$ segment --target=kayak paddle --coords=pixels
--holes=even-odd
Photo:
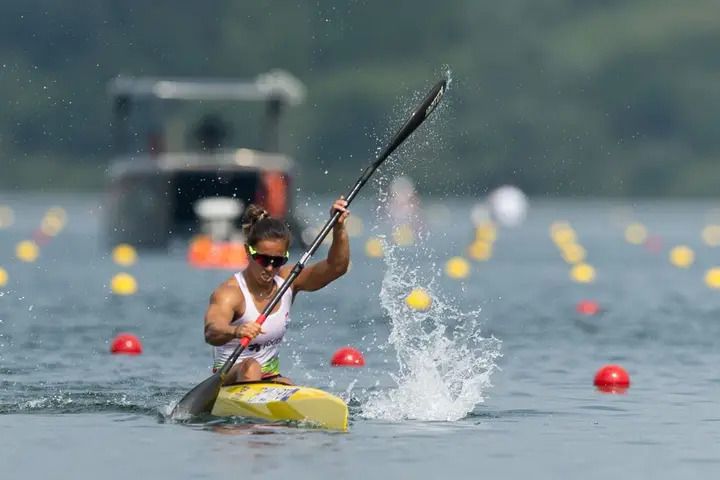
[[[212,409],[227,374],[251,340],[247,337],[243,337],[236,348],[218,371],[196,386],[185,395],[173,409],[171,416],[184,418],[201,414],[210,413]],[[447,88],[447,79],[442,79],[430,91],[419,106],[414,110],[409,118],[374,162],[368,166],[349,193],[345,196],[348,206],[375,171],[408,137],[411,133],[415,131],[431,113],[440,102]],[[325,238],[343,213],[337,210],[326,223],[310,246],[293,268],[291,272],[255,321],[261,325],[273,309],[319,247]]]

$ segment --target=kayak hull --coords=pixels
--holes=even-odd
[[[252,382],[222,387],[211,413],[216,416],[235,416],[255,418],[271,421],[294,421],[307,422],[317,427],[341,431],[347,431],[348,409],[344,401],[338,397],[318,389],[307,387],[266,382]]]

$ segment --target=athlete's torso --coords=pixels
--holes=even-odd
[[[246,358],[253,358],[258,361],[265,371],[269,371],[272,363],[272,370],[276,370],[277,359],[280,345],[284,337],[290,317],[289,315],[293,297],[292,288],[288,288],[281,298],[278,309],[268,316],[262,326],[263,333],[254,338],[238,359],[238,363]],[[255,304],[253,297],[250,292],[242,272],[235,273],[235,278],[245,300],[245,310],[242,316],[236,316],[229,325],[235,326],[249,322],[254,322],[260,314]],[[214,359],[213,368],[219,368],[239,344],[240,339],[234,339],[221,346],[213,347]],[[284,281],[282,277],[276,275],[274,280],[279,287]]]

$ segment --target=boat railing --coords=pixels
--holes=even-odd
[[[211,169],[222,170],[255,169],[262,171],[275,171],[286,172],[292,169],[293,163],[290,157],[277,153],[269,153],[250,149],[242,148],[237,150],[210,153],[192,152],[129,155],[113,159],[109,168],[110,177],[116,177],[134,173],[153,171],[159,172],[205,170]]]

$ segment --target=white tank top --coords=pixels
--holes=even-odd
[[[262,326],[264,332],[253,339],[237,360],[236,364],[247,358],[254,358],[263,367],[268,367],[272,364],[276,369],[279,349],[285,334],[287,325],[290,320],[289,314],[292,301],[292,286],[286,290],[281,299],[278,310],[268,316]],[[256,307],[252,296],[241,271],[234,275],[245,299],[245,313],[240,317],[234,318],[230,325],[235,326],[250,322],[254,322],[260,314]],[[238,345],[240,340],[236,338],[221,346],[213,347],[214,358],[213,367],[220,368]],[[281,276],[275,276],[274,280],[279,287],[285,281]]]

